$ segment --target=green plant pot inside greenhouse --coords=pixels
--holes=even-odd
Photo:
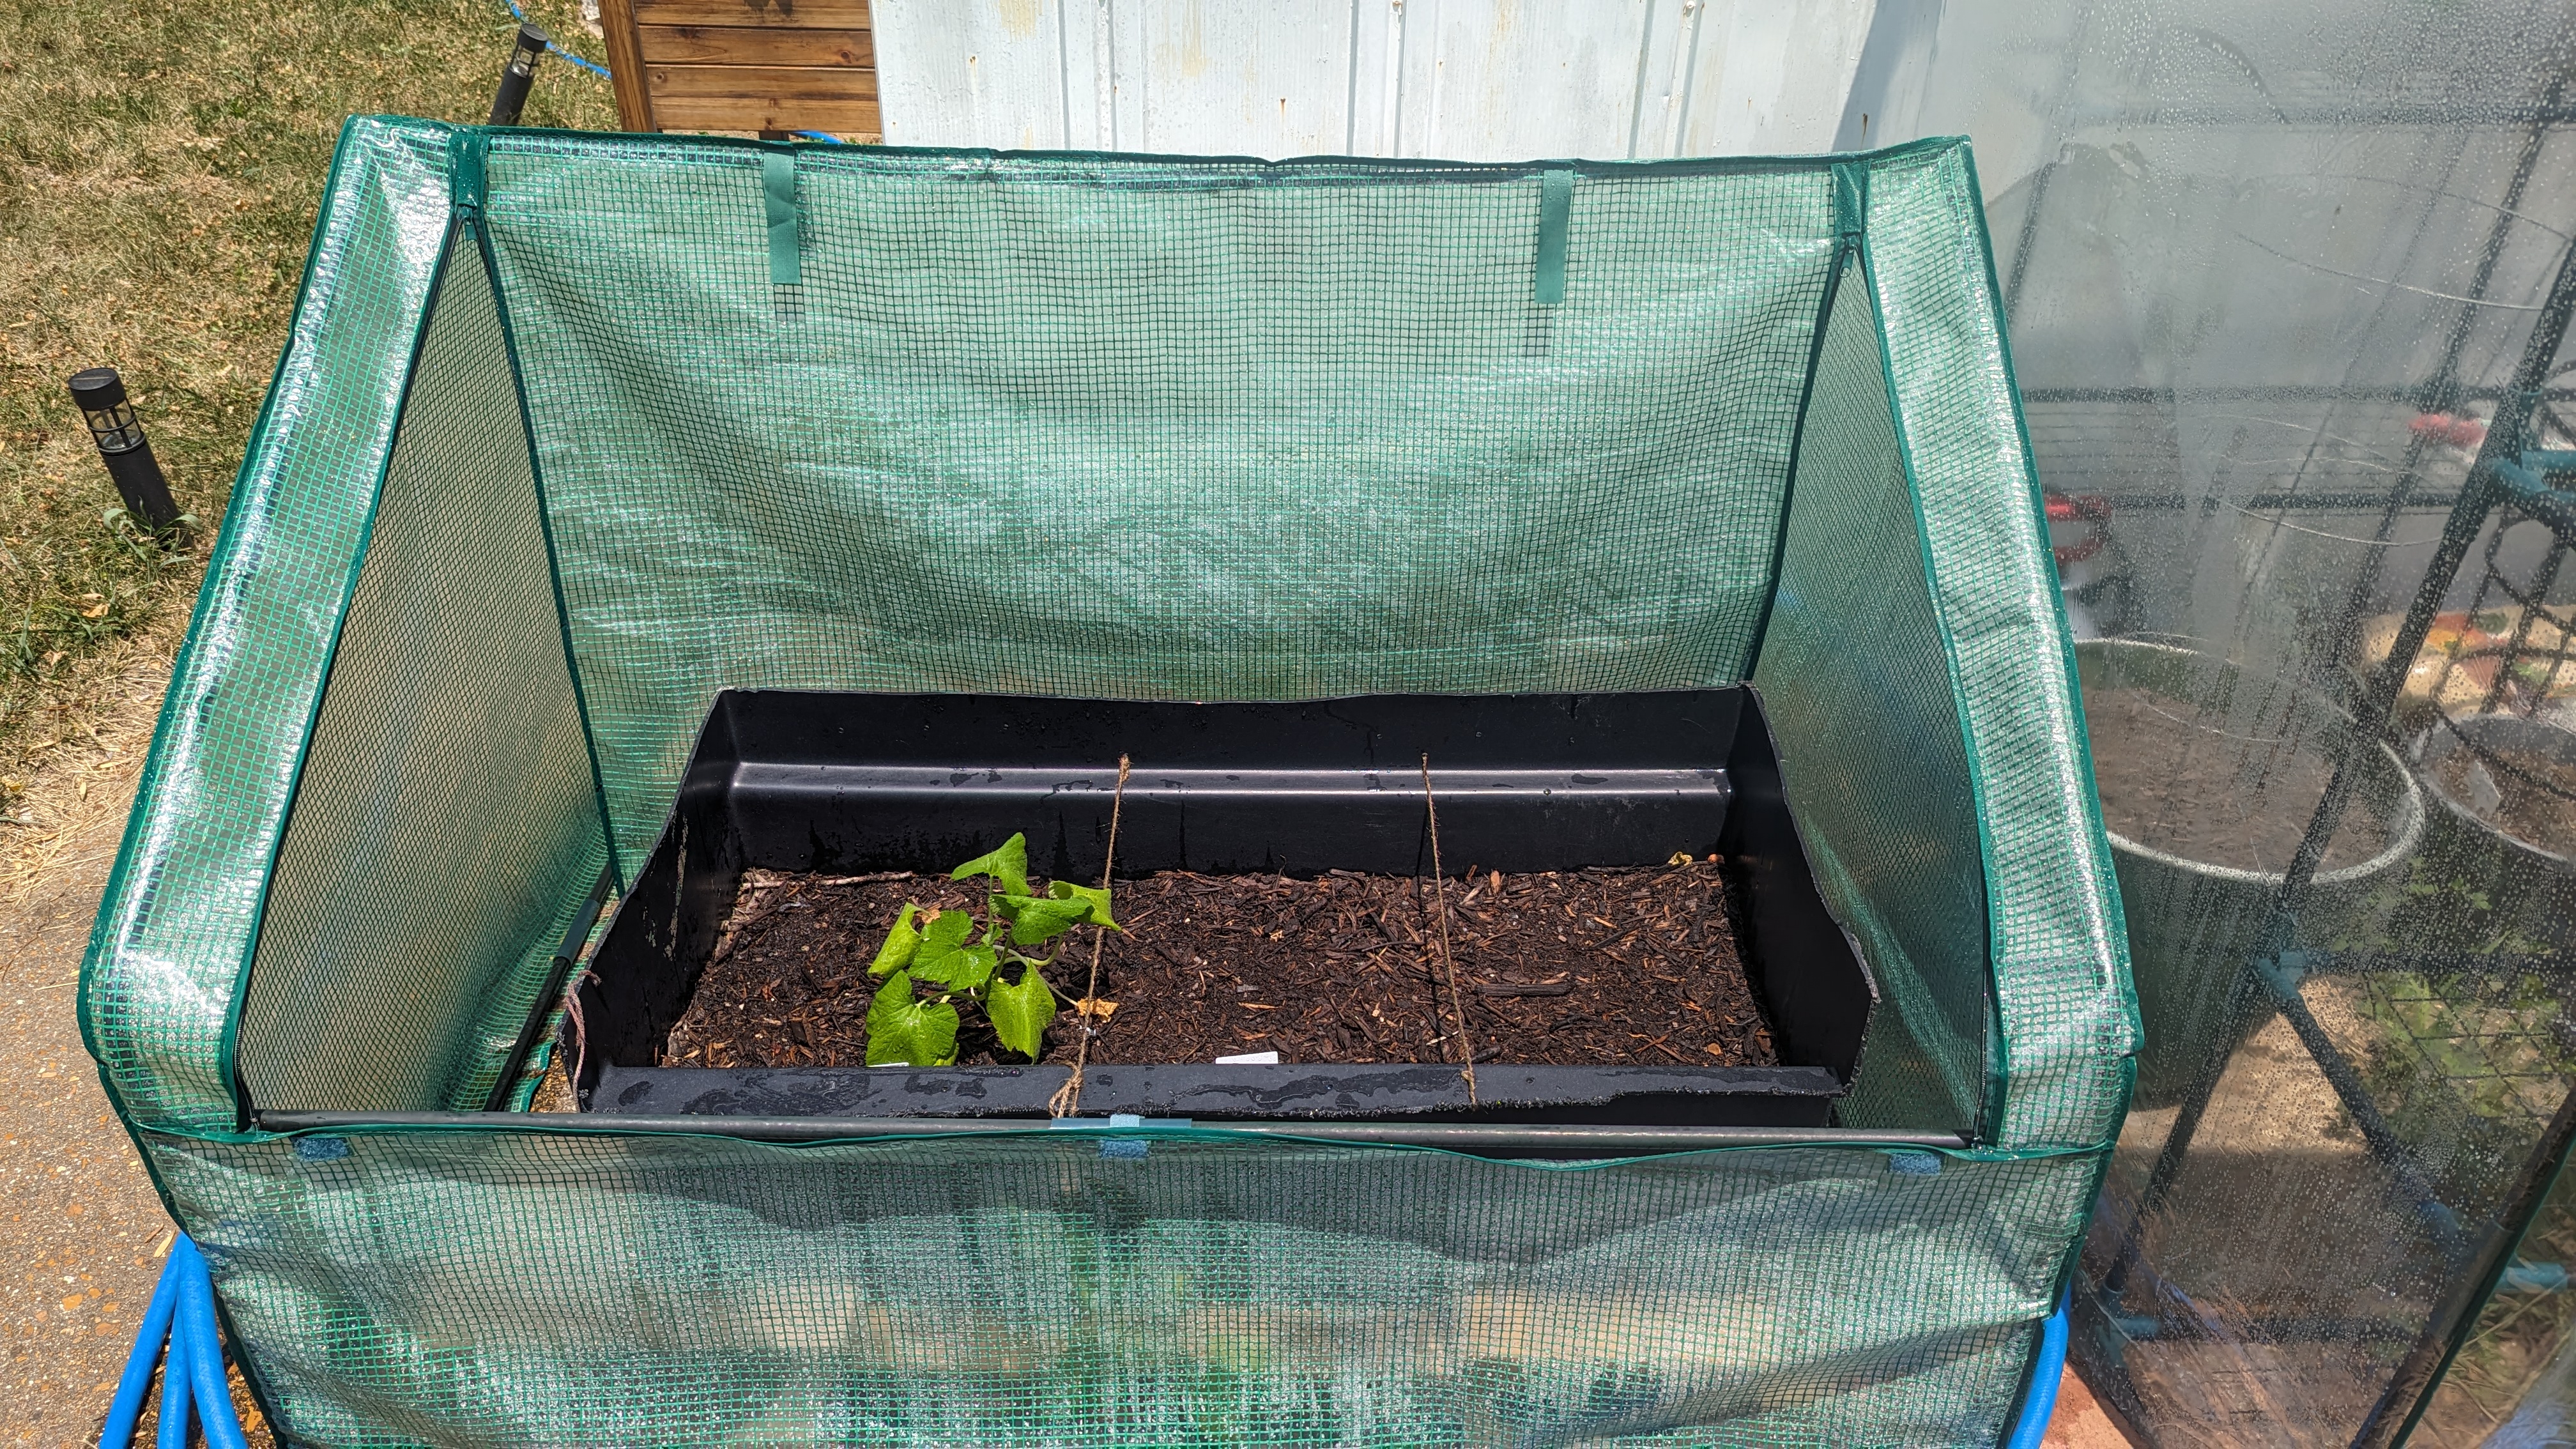
[[[1512,165],[996,154],[508,131],[361,118],[341,143],[294,326],[227,518],[82,980],[87,1039],[174,1215],[202,1247],[246,1374],[284,1443],[1992,1443],[2012,1421],[2126,1107],[2138,1034],[2117,900],[1968,148],[1954,140],[1834,157]],[[1314,1125],[1098,1115],[898,1124],[533,1109],[556,1031],[596,918],[632,908],[710,708],[725,691],[1156,702],[1297,702],[1364,696],[1605,696],[1737,689],[1759,697],[1815,893],[1867,974],[1867,1035],[1817,1123],[1669,1122],[1626,1144],[1476,1108],[1447,1139],[1364,1117]],[[1444,911],[1485,861],[1423,865]],[[1377,760],[1392,789],[1441,762]]]

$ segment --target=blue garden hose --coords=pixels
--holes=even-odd
[[[613,79],[611,71],[548,40],[546,48],[549,52],[570,63],[603,79]],[[799,130],[788,133],[796,137],[836,144],[846,144],[840,137],[819,131]],[[505,0],[514,18],[523,24],[527,24],[527,18],[518,0]]]
[[[154,1449],[188,1449],[188,1426],[191,1416],[193,1375],[189,1366],[191,1336],[178,1330],[174,1316],[172,1333],[167,1344],[162,1382],[162,1392]]]
[[[2004,1449],[2040,1449],[2053,1415],[2066,1360],[2069,1329],[2069,1300],[2063,1294],[2056,1308],[2042,1324],[2042,1336],[2020,1419],[2005,1442]]]
[[[129,1449],[156,1361],[161,1361],[162,1392],[155,1449],[186,1449],[192,1402],[208,1449],[246,1449],[246,1438],[231,1405],[208,1267],[190,1238],[179,1233],[148,1307],[98,1440],[100,1449]]]
[[[134,1349],[126,1364],[102,1430],[101,1444],[112,1446],[130,1444],[163,1342],[167,1339],[177,1297],[178,1274],[165,1268],[143,1317]]]

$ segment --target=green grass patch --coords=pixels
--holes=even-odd
[[[192,0],[161,7],[87,0],[0,0],[0,808],[6,808],[39,755],[80,730],[122,641],[172,625],[193,594],[287,327],[334,143],[348,114],[389,112],[471,122],[484,120],[516,23],[501,0],[401,3],[396,0]],[[182,508],[205,522],[192,545],[170,553],[135,534],[66,393],[68,374],[101,363],[121,369]],[[613,129],[616,111],[608,83],[550,57],[541,67],[524,119],[528,125]],[[568,47],[598,59],[603,49],[576,25],[572,0],[528,7]]]

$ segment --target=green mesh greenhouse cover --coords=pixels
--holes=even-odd
[[[176,675],[82,985],[88,1041],[176,1216],[204,1247],[247,1367],[285,1442],[304,1444],[1987,1444],[2011,1418],[2127,1101],[2136,1014],[1969,152],[1955,141],[1817,159],[1497,166],[950,153],[498,131],[369,118],[341,143],[297,315]],[[561,936],[604,869],[622,881],[656,834],[697,726],[717,690],[753,686],[1212,699],[1707,686],[1749,679],[1765,693],[1821,882],[1871,963],[1883,1000],[1840,1124],[1810,1143],[1565,1164],[1170,1127],[1137,1159],[1066,1131],[788,1145],[725,1135],[586,1131],[581,1116],[477,1111],[496,1093],[525,1107],[539,1063],[501,1081]],[[277,1134],[259,1111],[450,1112],[443,1118]],[[1959,1134],[1947,1153],[1892,1146],[1896,1132]]]

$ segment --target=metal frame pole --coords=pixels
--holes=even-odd
[[[2388,655],[2354,713],[2356,724],[2278,893],[2258,960],[2276,960],[2290,945],[2296,910],[2341,819],[2358,774],[2354,759],[2379,737],[2444,595],[2494,505],[2484,469],[2517,453],[2576,304],[2576,250],[2563,260],[2508,388],[2502,393],[2470,477],[2451,507],[2437,551]],[[2197,1073],[2122,1235],[2118,1253],[2101,1286],[2107,1296],[2123,1290],[2144,1225],[2169,1193],[2233,1050],[2221,1045]],[[2413,494],[2426,444],[2420,437],[2412,445],[2344,614],[2343,634],[2328,657],[2340,657],[2367,601],[2391,528]],[[2549,128],[2536,122],[2527,134],[2468,296],[2480,297],[2493,280],[2518,204],[2538,163]],[[2395,1136],[2369,1129],[2380,1117],[2348,1066],[2321,1032],[2299,1034],[2375,1148]],[[2426,406],[2452,406],[2459,392],[2457,369],[2478,314],[2470,303],[2446,336],[2442,362],[2424,396]],[[2265,984],[2257,961],[2241,968],[2231,991],[2228,1023],[2239,1020]],[[2553,82],[2544,109],[2554,111],[2566,85],[2564,73]],[[2423,1179],[2403,1160],[2398,1169],[2413,1184]],[[2321,1044],[2343,1070],[2337,1072],[2317,1050]]]
[[[2391,647],[2354,713],[2356,725],[2282,882],[2257,957],[2241,966],[2231,990],[2231,1022],[2266,986],[2276,994],[2305,1046],[2378,1152],[2414,1191],[2429,1187],[2401,1141],[2388,1129],[2355,1072],[2298,1001],[2296,981],[2279,975],[2283,957],[2293,944],[2296,914],[2348,805],[2359,774],[2358,761],[2384,731],[2412,664],[2423,647],[2440,604],[2500,497],[2495,469],[2520,453],[2540,391],[2576,311],[2576,245],[2562,256],[2553,284],[2463,489],[2449,513],[2437,549]],[[2106,1299],[2117,1297],[2137,1256],[2145,1224],[2171,1190],[2233,1049],[2224,1035],[2207,1055],[2122,1234],[2117,1256],[2101,1287]],[[2355,1439],[2356,1448],[2385,1443],[2392,1399],[2384,1396]],[[2438,1313],[2425,1338],[2446,1343],[2449,1332]],[[2421,1340],[2407,1364],[2421,1360],[2426,1347]]]

